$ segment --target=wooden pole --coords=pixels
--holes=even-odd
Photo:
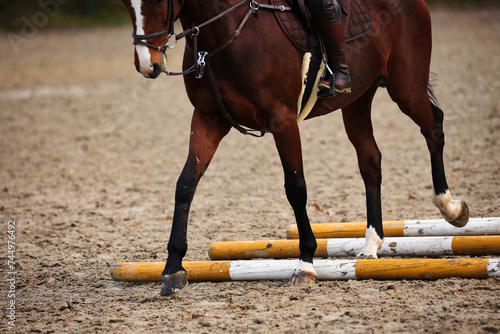
[[[165,262],[131,262],[127,263],[118,263],[111,266],[110,271],[113,280],[121,281],[140,282],[144,282],[161,281],[161,275],[165,266]],[[223,281],[232,280],[228,272],[232,261],[196,261],[192,262],[183,262],[183,267],[187,270],[188,279],[192,281]]]
[[[325,260],[314,260],[314,267],[320,280],[373,279],[382,280],[421,279],[437,279],[453,277],[468,278],[479,278],[500,277],[500,259],[390,259],[368,260],[361,259]],[[237,261],[212,261],[184,262],[183,266],[187,270],[188,281],[271,280],[288,280],[297,265],[297,260],[241,260]],[[131,282],[160,281],[164,263],[146,263],[121,263],[111,266],[111,275],[114,280]]]
[[[432,256],[455,255],[493,255],[500,254],[500,236],[448,236],[446,237],[419,237],[385,238],[383,246],[378,252],[378,256]],[[299,241],[295,240],[272,240],[250,241],[219,242],[211,243],[208,252],[211,260],[238,260],[260,258],[272,258],[276,259],[293,258],[298,258],[300,254]],[[344,257],[355,256],[361,251],[365,244],[365,238],[340,238],[336,239],[317,239],[318,246],[314,257]]]
[[[491,218],[471,218],[466,226],[459,228],[453,226],[443,219],[427,220],[386,221],[382,223],[385,237],[425,236],[469,236],[492,235],[500,235],[500,217],[493,217]],[[366,222],[349,222],[347,223],[335,223],[313,224],[311,226],[316,238],[361,238],[365,236],[366,226]],[[298,231],[296,225],[289,225],[286,230],[287,239],[298,239]]]

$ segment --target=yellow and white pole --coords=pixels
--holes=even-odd
[[[373,279],[380,280],[423,279],[439,279],[452,277],[469,278],[500,278],[500,259],[381,259],[375,260],[353,259],[331,260],[314,260],[314,267],[320,280]],[[212,261],[184,262],[183,266],[187,270],[188,281],[269,280],[288,280],[297,265],[297,260],[240,260],[236,261]],[[161,281],[164,263],[119,263],[110,267],[111,275],[114,280],[135,282],[144,281]]]
[[[471,218],[466,226],[459,228],[451,225],[443,219],[425,220],[387,221],[383,222],[383,228],[385,237],[431,236],[470,236],[493,235],[500,235],[500,217],[494,217],[490,218]],[[313,232],[317,238],[361,238],[365,236],[367,226],[365,222],[348,222],[346,223],[333,223],[311,224]],[[289,225],[286,230],[287,239],[298,239],[298,231],[296,225]]]
[[[119,281],[142,282],[162,281],[161,275],[165,266],[165,262],[129,262],[127,263],[118,263],[111,266],[110,271],[113,280]],[[229,273],[229,269],[231,265],[231,261],[196,261],[192,262],[183,262],[183,267],[187,270],[188,279],[192,281],[224,281],[231,280]]]
[[[500,254],[500,236],[447,236],[445,237],[423,237],[385,238],[383,247],[376,253],[380,256],[433,256],[456,255],[493,255]],[[238,260],[260,258],[272,258],[276,259],[293,258],[298,258],[300,254],[298,239],[291,240],[272,240],[250,241],[216,242],[210,244],[208,253],[211,260]],[[343,257],[356,256],[363,248],[365,244],[365,238],[338,238],[336,239],[317,239],[317,249],[314,257]]]

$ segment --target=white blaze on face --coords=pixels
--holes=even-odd
[[[150,71],[152,66],[151,63],[151,56],[149,50],[149,48],[143,45],[136,45],[136,52],[138,56],[140,69],[143,74]],[[132,0],[131,3],[135,13],[136,21],[136,35],[145,35],[144,28],[144,18],[141,11],[142,5],[142,0]]]

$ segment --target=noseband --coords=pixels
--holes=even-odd
[[[134,32],[132,32],[132,36],[134,40],[133,45],[142,45],[157,51],[161,53],[165,53],[168,48],[172,48],[176,45],[177,39],[171,47],[169,44],[169,39],[174,33],[166,29],[161,31],[142,35],[138,35]],[[162,47],[157,46],[150,43],[146,42],[146,40],[164,36],[167,35],[167,39],[165,43]]]

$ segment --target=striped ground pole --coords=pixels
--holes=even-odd
[[[383,222],[383,228],[385,237],[432,236],[469,236],[492,235],[500,235],[500,217],[493,217],[489,218],[471,218],[466,226],[459,228],[453,226],[443,219],[425,220],[387,221]],[[317,238],[360,238],[365,237],[366,229],[366,222],[348,222],[346,223],[333,223],[311,224],[313,232]],[[296,225],[289,225],[286,229],[287,239],[298,239],[298,233]]]
[[[378,252],[378,256],[430,256],[461,255],[495,255],[500,254],[500,236],[447,236],[445,237],[407,237],[385,238],[383,246]],[[300,254],[298,239],[292,240],[272,240],[215,242],[210,244],[208,253],[211,260],[230,260],[262,258],[284,259],[289,258],[298,258]],[[317,239],[318,246],[314,257],[344,257],[355,256],[361,251],[365,244],[365,238],[339,238],[335,239]]]
[[[374,279],[379,280],[405,280],[439,279],[452,277],[467,278],[500,278],[500,258],[488,259],[472,258],[474,259],[380,259],[376,260],[352,259],[322,259],[314,261],[314,267],[320,280]],[[184,262],[183,266],[187,270],[188,281],[223,281],[282,280],[288,280],[297,265],[298,260],[237,260],[235,261],[210,261]],[[137,262],[133,263],[121,263],[111,266],[110,270],[112,278],[118,281],[141,282],[148,282],[161,281],[161,274],[165,264],[161,262]]]

